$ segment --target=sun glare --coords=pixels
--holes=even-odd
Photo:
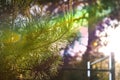
[[[115,27],[117,28],[112,28],[107,30],[108,33],[109,31],[108,35],[109,34],[107,38],[108,43],[107,41],[108,44],[107,45],[102,47],[102,48],[99,49],[99,52],[102,52],[106,55],[110,55],[110,54],[112,51],[115,55],[115,60],[118,62],[120,62],[120,35],[119,37],[120,31],[120,26]]]

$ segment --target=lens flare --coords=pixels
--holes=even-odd
[[[120,55],[120,36],[119,38],[120,30],[120,26],[119,21],[117,27],[114,27],[115,25],[110,26],[106,28],[107,29],[103,31],[108,35],[106,37],[107,45],[102,47],[97,51],[100,52],[101,52],[105,54],[106,55],[110,55],[110,53],[114,53],[115,55],[115,60],[120,63],[120,57],[119,59]],[[115,21],[115,20],[114,19],[114,21]],[[113,22],[113,24],[114,24],[114,23]],[[101,39],[102,39],[102,38],[101,37]]]

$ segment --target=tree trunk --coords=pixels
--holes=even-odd
[[[87,49],[84,55],[83,56],[83,62],[82,63],[85,69],[87,69],[87,63],[90,59],[90,54],[91,56],[90,50],[91,52],[92,48],[91,46],[95,36],[94,35],[95,25],[93,24],[97,21],[95,21],[96,19],[96,15],[95,17],[96,12],[97,11],[93,9],[94,6],[92,5],[96,2],[93,0],[88,0],[88,5],[89,3],[90,10],[88,10],[89,17],[88,20],[88,44]],[[89,80],[88,75],[87,77],[87,72],[86,70],[83,74],[85,78],[84,80]]]

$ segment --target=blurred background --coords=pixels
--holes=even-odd
[[[114,60],[115,77],[116,78],[112,80],[120,80],[120,51],[119,46],[120,48],[120,40],[119,36],[120,30],[120,0],[0,0],[0,58],[0,80],[109,80],[109,58],[92,65],[92,69],[96,71],[91,71],[91,79],[87,75],[87,62],[90,61],[91,63],[98,60],[110,55],[112,53],[114,54],[115,62]]]

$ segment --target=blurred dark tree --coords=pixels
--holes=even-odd
[[[115,16],[112,12],[118,12],[120,8],[119,4],[120,2],[119,0],[87,0],[88,2],[88,8],[89,6],[88,11],[89,16],[88,21],[88,35],[89,33],[88,42],[88,46],[86,51],[84,55],[83,56],[83,63],[87,69],[87,61],[91,60],[99,55],[94,56],[94,53],[91,53],[93,45],[93,44],[95,37],[95,32],[94,32],[96,27],[96,23],[97,25],[104,17],[108,16],[109,17],[112,13],[112,15],[115,19],[116,14]],[[113,11],[109,14],[105,15],[102,17],[101,18],[96,15],[98,13],[96,12],[101,12],[101,13],[105,10],[109,10],[107,9],[111,9],[111,11]],[[86,75],[87,78],[87,72],[86,72],[83,74]],[[87,80],[86,78],[85,80]]]

